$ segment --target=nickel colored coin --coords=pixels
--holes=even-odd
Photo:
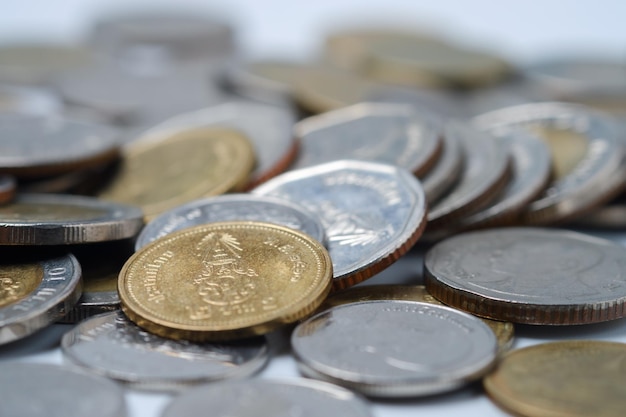
[[[0,245],[66,245],[70,244],[99,242],[124,239],[135,236],[143,225],[143,214],[139,208],[123,204],[107,202],[91,197],[60,194],[18,194],[10,204],[0,205]]]
[[[215,344],[203,344],[165,339],[142,330],[131,322],[119,311],[98,315],[82,322],[64,335],[61,344],[65,358],[91,372],[129,384],[136,388],[154,390],[178,390],[191,385],[247,376],[259,371],[268,360],[268,345],[263,337],[238,342]]]
[[[334,272],[333,289],[338,290],[354,285],[374,275],[389,266],[410,249],[421,235],[425,225],[426,207],[425,197],[418,180],[407,171],[390,165],[369,162],[345,160],[327,163],[282,174],[252,191],[256,194],[273,196],[297,202],[320,217],[326,232],[328,249],[332,259]]]
[[[62,106],[60,102],[51,94],[42,89],[24,87],[6,84],[0,84],[0,112],[10,112],[23,113],[42,116],[49,116],[60,112]]]
[[[372,417],[369,407],[362,399],[352,392],[331,384],[307,379],[274,380],[264,379],[249,379],[241,381],[207,385],[188,390],[176,398],[164,411],[162,417],[191,417],[201,415],[209,408],[213,417],[245,417],[249,416],[262,417],[293,416],[320,417],[334,416],[351,417]]]
[[[249,174],[254,164],[254,152],[249,140],[237,131],[218,128],[191,128],[165,132],[163,135],[149,135],[135,143],[129,144],[125,149],[120,169],[113,179],[99,194],[100,198],[141,206],[148,219],[172,208],[196,199],[242,189],[246,185]]]
[[[157,239],[179,230],[203,224],[221,221],[235,221],[239,220],[252,221],[260,221],[278,224],[306,233],[321,243],[325,243],[325,235],[324,228],[319,217],[300,206],[290,201],[276,198],[246,194],[231,194],[194,201],[175,208],[158,216],[144,227],[136,240],[135,249],[138,250]]]
[[[339,159],[351,159],[385,163],[398,166],[420,176],[427,172],[438,159],[441,149],[441,134],[438,123],[432,118],[418,112],[408,105],[385,103],[362,103],[304,119],[295,126],[295,132],[300,144],[298,156],[292,168],[302,168]]]
[[[2,362],[0,366],[0,384],[2,388],[2,400],[0,404],[0,415],[5,416],[36,417],[125,417],[127,411],[122,388],[108,379],[80,372],[69,368],[53,365],[37,363]]]
[[[119,143],[117,131],[106,126],[70,120],[55,116],[46,117],[19,113],[5,113],[0,115],[0,135],[3,139],[0,143],[0,172],[22,177],[38,177],[69,172],[81,168],[100,165],[119,158]]]
[[[626,356],[626,344],[604,341],[575,340],[540,344],[513,351],[506,355],[496,370],[484,379],[484,386],[491,399],[509,412],[530,417],[581,417],[585,416],[614,417],[622,416],[626,407],[626,389],[623,383],[624,363]]]
[[[517,323],[552,325],[565,325],[601,322],[622,317],[626,311],[626,275],[624,271],[625,248],[612,242],[578,233],[560,230],[532,228],[505,228],[501,229],[467,233],[446,239],[430,249],[425,258],[424,277],[427,290],[436,298],[448,305],[459,308],[480,316]]]
[[[81,269],[75,257],[69,254],[58,256],[39,256],[22,252],[10,253],[6,251],[0,264],[0,344],[7,343],[27,336],[55,321],[72,308],[80,296],[81,292]],[[10,414],[0,413],[0,415],[24,415],[22,414]],[[1,403],[6,404],[4,399]]]
[[[438,300],[428,293],[423,285],[367,285],[363,286],[358,286],[334,293],[326,299],[320,307],[318,311],[326,310],[336,306],[352,303],[368,301],[387,300],[412,301],[442,305]],[[483,319],[483,322],[488,325],[495,335],[498,343],[498,349],[500,353],[507,351],[512,346],[514,339],[514,327],[512,323],[487,319]]]
[[[16,190],[16,183],[15,179],[11,176],[7,175],[0,175],[0,204],[4,204],[10,202],[14,198]]]
[[[332,265],[328,253],[320,243],[307,235],[285,227],[261,222],[221,222],[191,228],[168,235],[143,248],[130,258],[120,273],[118,288],[123,310],[131,320],[148,331],[168,338],[200,341],[238,339],[266,333],[280,326],[306,316],[316,309],[330,291],[332,272]]]
[[[445,306],[412,301],[386,300],[345,304],[317,314],[298,325],[292,334],[292,347],[302,373],[310,377],[330,381],[370,396],[383,397],[411,397],[427,395],[453,390],[482,377],[494,365],[497,348],[496,339],[490,328],[479,319],[463,312]]]
[[[612,124],[601,116],[580,105],[561,103],[534,103],[506,108],[481,115],[474,119],[475,123],[497,136],[505,135],[512,131],[522,128],[529,128],[544,134],[550,142],[553,154],[562,154],[554,160],[558,161],[556,173],[557,177],[537,200],[532,202],[522,216],[522,221],[531,224],[549,224],[575,218],[608,200],[619,192],[624,185],[626,176],[625,149],[623,139],[618,136]]]

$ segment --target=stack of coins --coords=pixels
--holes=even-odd
[[[482,379],[486,393],[505,411],[525,415],[621,415],[626,408],[620,376],[626,344],[577,340],[515,350],[514,325],[571,326],[623,319],[626,314],[626,247],[585,234],[545,226],[624,228],[626,176],[626,87],[619,63],[566,60],[519,68],[494,55],[423,34],[368,27],[335,32],[326,36],[323,57],[306,62],[236,60],[231,27],[206,15],[140,11],[101,17],[81,45],[6,45],[0,48],[0,287],[0,343],[10,346],[56,321],[75,325],[60,341],[65,359],[79,369],[0,363],[0,377],[15,389],[0,397],[0,415],[38,415],[36,409],[84,417],[92,400],[104,417],[128,415],[121,390],[106,377],[140,390],[185,391],[165,409],[163,416],[195,415],[207,408],[223,415],[373,415],[367,402],[387,398],[417,398],[467,388]],[[300,374],[315,380],[270,381],[257,377],[276,351],[276,342],[288,344]],[[407,285],[366,285],[389,276],[381,273],[398,261],[414,273]],[[27,402],[22,387],[35,380],[41,387],[61,378],[70,385]],[[566,380],[569,388],[555,392],[553,385]],[[67,406],[77,394],[85,404]],[[86,385],[102,395],[82,393]]]

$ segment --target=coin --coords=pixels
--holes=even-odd
[[[254,163],[254,155],[252,147],[248,139],[236,131],[218,128],[190,128],[170,132],[154,138],[147,137],[127,146],[124,151],[121,167],[111,182],[97,194],[104,199],[137,205],[143,208],[146,217],[150,219],[167,210],[195,199],[241,189],[245,186]]]
[[[118,162],[116,161],[110,163],[81,169],[59,174],[38,178],[19,179],[18,188],[20,193],[42,193],[65,194],[93,195],[106,181],[115,171]]]
[[[328,253],[321,244],[307,235],[286,227],[262,222],[219,222],[183,230],[166,236],[143,248],[130,258],[120,273],[118,288],[123,310],[132,321],[150,332],[169,338],[199,341],[237,339],[266,333],[282,325],[300,319],[315,310],[330,291],[332,266]]]
[[[626,276],[623,271],[626,249],[609,241],[578,233],[560,230],[533,228],[503,228],[485,231],[466,233],[444,240],[429,250],[425,257],[424,272],[426,289],[436,298],[448,305],[459,308],[480,316],[517,323],[556,325],[564,325],[600,322],[619,318],[624,315],[626,300]]]
[[[440,305],[442,304],[427,292],[423,285],[366,285],[354,287],[334,293],[325,300],[317,311],[323,311],[339,305],[365,301],[386,300],[414,301]],[[512,323],[487,319],[483,319],[483,322],[488,325],[497,338],[498,350],[501,354],[511,348],[514,340],[514,327]]]
[[[436,121],[416,111],[408,105],[385,103],[362,103],[303,119],[294,128],[295,134],[299,141],[299,151],[297,159],[291,168],[297,169],[341,159],[352,159],[386,163],[398,166],[420,176],[427,172],[438,159],[441,149],[441,134],[439,126]]]
[[[9,112],[24,113],[42,116],[47,116],[59,113],[62,106],[59,100],[52,94],[44,90],[31,87],[25,87],[7,84],[0,84],[0,113]]]
[[[300,371],[307,376],[332,382],[371,396],[380,397],[410,397],[428,395],[456,389],[483,376],[495,363],[497,346],[494,334],[486,324],[479,319],[463,312],[444,306],[413,301],[385,300],[345,304],[317,314],[298,325],[292,334],[291,343]]]
[[[626,228],[626,194],[622,194],[617,198],[606,205],[598,208],[580,218],[575,220],[573,224],[577,227],[604,229],[622,229]]]
[[[69,254],[53,256],[36,255],[18,251],[5,252],[0,265],[0,344],[7,343],[27,336],[55,321],[71,308],[81,295],[81,269],[75,257]]]
[[[626,344],[602,341],[582,340],[573,340],[540,344],[513,351],[504,357],[496,370],[484,379],[484,386],[490,398],[509,412],[530,417],[539,416],[563,417],[588,416],[592,415],[601,417],[622,416],[626,407],[626,390],[623,383],[624,361],[626,354]]]
[[[199,415],[209,408],[213,417],[242,417],[249,416],[262,417],[291,416],[324,417],[331,416],[354,417],[372,417],[368,405],[357,395],[340,387],[327,383],[305,379],[270,380],[266,379],[248,379],[248,380],[203,386],[189,390],[177,397],[164,411],[162,417],[190,417]]]
[[[165,339],[142,330],[131,322],[120,312],[112,312],[96,316],[82,322],[64,335],[61,344],[65,358],[89,371],[129,384],[136,388],[152,390],[180,390],[191,385],[247,376],[259,371],[268,361],[268,345],[263,337],[236,342],[216,344],[203,344]]]
[[[91,416],[96,417],[125,417],[127,412],[123,391],[118,385],[108,379],[87,374],[71,369],[54,365],[35,363],[2,362],[0,366],[0,386],[2,386],[2,400],[0,404],[0,415],[5,416],[36,417],[52,416],[77,417]]]
[[[14,175],[18,177],[38,177],[69,172],[77,169],[100,165],[119,158],[119,149],[118,132],[110,127],[65,119],[57,116],[46,117],[19,113],[2,113],[0,117],[0,135],[2,139],[0,146],[0,172]]]
[[[183,229],[203,224],[221,221],[243,220],[250,221],[260,221],[278,224],[306,233],[321,243],[325,243],[325,235],[324,228],[318,216],[298,205],[287,200],[263,196],[259,196],[248,194],[231,194],[193,201],[175,208],[158,216],[145,226],[137,238],[134,250],[138,250],[155,240],[173,232]]]
[[[10,204],[0,206],[0,245],[62,245],[119,240],[135,236],[143,225],[143,215],[140,209],[131,206],[102,201],[92,197],[57,194],[18,194]]]
[[[273,196],[297,202],[320,217],[324,226],[327,238],[327,246],[334,266],[333,290],[343,289],[369,278],[389,266],[409,250],[421,235],[425,224],[426,206],[424,194],[418,180],[409,172],[391,165],[360,161],[345,160],[327,163],[282,174],[253,190],[253,194]]]
[[[7,175],[0,175],[0,205],[7,203],[13,200],[16,190],[16,183],[15,179],[11,176]]]
[[[623,140],[619,138],[610,122],[583,106],[564,103],[535,103],[510,107],[481,115],[474,119],[475,123],[497,136],[522,128],[533,128],[553,136],[553,152],[566,151],[557,174],[562,177],[551,183],[541,196],[530,204],[522,216],[522,222],[530,224],[550,224],[572,219],[581,215],[616,195],[623,186],[626,177],[625,150]]]

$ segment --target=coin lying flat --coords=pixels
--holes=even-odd
[[[281,325],[300,319],[315,310],[330,291],[332,266],[328,253],[320,243],[307,235],[285,227],[263,222],[219,222],[183,230],[166,236],[143,248],[130,258],[120,273],[118,288],[123,310],[133,322],[147,330],[163,337],[199,341],[236,339],[267,333]]]
[[[295,126],[295,134],[299,141],[299,154],[291,169],[302,168],[341,159],[350,159],[380,162],[401,167],[419,176],[427,172],[438,159],[441,149],[441,132],[436,122],[407,105],[384,103],[362,103],[304,119]]]
[[[548,343],[532,346],[510,352],[502,361],[496,370],[484,379],[484,386],[490,398],[509,412],[526,416],[574,417],[579,416],[620,417],[626,408],[626,389],[623,384],[624,362],[626,355],[626,344],[602,341],[579,340]]]
[[[295,229],[307,234],[320,242],[325,243],[325,234],[323,225],[317,216],[300,206],[287,200],[263,196],[259,196],[248,194],[231,194],[194,201],[175,208],[157,217],[145,226],[136,240],[135,249],[138,250],[155,240],[168,234],[179,230],[203,224],[221,221],[243,220],[248,221],[260,221],[274,223]]]
[[[61,344],[65,357],[74,363],[92,372],[130,384],[134,387],[152,390],[177,390],[190,385],[247,376],[259,371],[268,360],[268,347],[264,338],[249,339],[239,342],[216,344],[203,344],[165,339],[142,330],[131,322],[120,312],[112,312],[99,315],[84,321],[64,335]]]
[[[262,417],[291,416],[323,417],[330,416],[355,417],[372,417],[368,405],[357,395],[340,387],[327,383],[305,379],[275,380],[250,379],[242,381],[202,386],[187,391],[176,398],[165,410],[162,417],[192,417],[203,413],[209,408],[213,417],[245,417],[249,416]]]
[[[75,257],[68,254],[60,256],[38,256],[21,252],[14,253],[5,251],[5,255],[0,263],[0,344],[7,343],[27,336],[53,322],[67,312],[79,298],[81,293],[81,269]]]
[[[254,155],[252,147],[248,139],[236,131],[216,128],[192,128],[170,132],[166,135],[153,140],[147,137],[129,145],[124,152],[122,164],[111,183],[99,192],[99,198],[137,205],[143,208],[145,215],[149,219],[178,205],[200,198],[240,189],[244,187],[254,163]]]
[[[135,236],[143,225],[143,214],[139,208],[127,205],[102,201],[92,197],[57,194],[18,194],[11,203],[0,206],[0,244],[7,245],[62,245],[119,240]]]
[[[421,179],[421,183],[428,202],[431,205],[440,199],[458,180],[463,170],[464,160],[464,153],[459,136],[462,132],[455,128],[452,122],[444,124],[443,147],[441,154],[436,163]]]
[[[16,363],[2,362],[0,366],[0,384],[3,388],[0,406],[0,415],[5,416],[36,417],[82,417],[86,416],[101,417],[125,417],[127,411],[122,389],[116,384],[108,379],[87,374],[59,366],[35,363]]]
[[[327,238],[327,246],[332,259],[334,272],[333,289],[337,290],[351,286],[368,278],[389,266],[410,249],[420,236],[425,225],[426,206],[425,197],[418,180],[409,172],[390,165],[360,161],[345,160],[332,162],[285,173],[254,189],[253,194],[273,196],[297,202],[320,217],[324,226]]]
[[[436,245],[426,254],[424,268],[425,286],[433,296],[446,304],[459,308],[480,316],[517,323],[556,325],[582,324],[606,321],[622,317],[626,311],[626,276],[623,265],[626,253],[626,249],[609,241],[569,231],[534,228],[502,228],[504,229],[465,233],[445,240]]]
[[[387,300],[383,301],[368,301],[337,306],[316,315],[299,324],[291,335],[292,347],[302,373],[311,377],[327,380],[368,395],[380,397],[406,397],[427,395],[455,389],[484,375],[494,364],[497,348],[496,339],[490,328],[479,319],[460,311],[440,305],[410,301]]]

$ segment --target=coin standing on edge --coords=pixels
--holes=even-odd
[[[427,290],[436,298],[446,304],[480,316],[517,323],[548,325],[565,325],[595,323],[623,317],[626,312],[626,276],[624,264],[626,257],[626,248],[607,240],[565,230],[532,228],[504,228],[484,231],[466,233],[449,238],[432,247],[426,255],[424,265],[424,279]]]
[[[483,321],[464,312],[444,306],[413,301],[386,300],[382,301],[367,301],[337,306],[316,315],[299,324],[291,335],[292,346],[300,371],[307,376],[332,382],[373,397],[411,397],[427,395],[453,390],[482,377],[496,363],[497,343],[494,333]]]
[[[100,314],[82,322],[64,335],[61,344],[65,357],[75,364],[97,374],[125,382],[136,388],[148,390],[178,390],[197,384],[249,376],[260,370],[266,363],[269,357],[267,342],[264,337],[243,340],[238,342],[215,344],[203,344],[165,339],[142,330],[131,322],[120,312]]]
[[[400,168],[385,164],[361,161],[343,160],[328,163],[285,173],[254,189],[253,194],[273,196],[297,202],[320,217],[326,231],[327,245],[333,264],[333,290],[347,288],[375,275],[393,263],[410,249],[421,235],[426,223],[426,203],[424,193],[418,180],[410,173]]]

